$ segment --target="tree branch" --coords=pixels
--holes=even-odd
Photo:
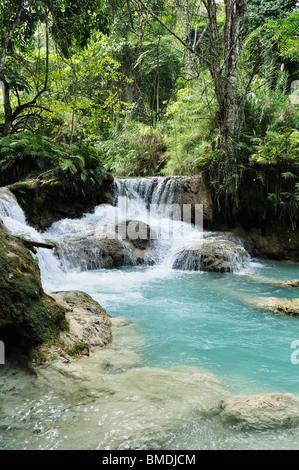
[[[48,13],[49,12],[45,11],[46,27],[46,70],[44,84],[43,88],[39,91],[31,101],[18,106],[15,110],[12,115],[12,122],[26,109],[34,107],[38,107],[36,105],[38,99],[41,95],[47,91],[48,82],[49,78],[49,30],[48,17]]]
[[[154,19],[160,23],[168,32],[172,35],[187,49],[191,52],[194,53],[196,53],[196,51],[188,44],[181,38],[163,22],[142,0],[138,0],[140,3]],[[132,0],[136,3],[138,1],[136,0]]]

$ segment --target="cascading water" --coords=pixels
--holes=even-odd
[[[216,257],[226,260],[226,268],[222,268],[218,271],[231,271],[241,269],[249,264],[250,258],[240,239],[223,234],[220,237],[218,233],[203,232],[202,209],[198,203],[198,210],[194,213],[198,216],[194,226],[191,222],[191,214],[193,209],[191,204],[182,204],[182,177],[172,177],[166,178],[156,177],[154,178],[142,178],[117,180],[114,185],[113,198],[115,205],[122,206],[120,200],[124,199],[124,205],[128,204],[127,210],[128,218],[137,218],[148,224],[153,230],[156,235],[155,249],[158,254],[157,258],[165,267],[186,270],[207,270],[207,250],[211,256],[213,249]],[[212,268],[217,271],[216,262]]]
[[[114,346],[93,356],[75,361],[74,374],[63,376],[49,366],[40,369],[38,379],[9,366],[0,385],[0,394],[4,404],[0,411],[0,447],[6,449],[203,449],[298,448],[299,428],[276,428],[244,431],[225,425],[217,414],[225,400],[233,394],[247,395],[276,392],[299,394],[297,375],[290,358],[292,341],[299,338],[298,319],[267,315],[253,308],[247,301],[251,295],[292,297],[291,291],[262,281],[262,279],[294,279],[298,266],[248,262],[240,242],[224,234],[206,233],[199,227],[170,216],[166,206],[175,204],[181,207],[180,179],[176,178],[116,179],[112,189],[114,205],[102,205],[80,219],[66,219],[55,223],[43,235],[30,227],[16,199],[8,189],[0,188],[0,219],[13,234],[40,242],[51,241],[57,245],[57,251],[37,249],[44,289],[49,293],[60,290],[83,290],[96,299],[112,317],[125,317],[133,322],[127,327],[113,330]],[[148,242],[142,264],[137,260],[141,252],[117,232],[116,227],[137,220],[151,227],[153,236]],[[234,271],[222,273],[204,272],[203,265],[208,265],[207,249],[212,248],[217,260],[226,253],[228,265],[233,260]],[[151,211],[151,205],[162,207],[159,212]],[[240,274],[238,267],[247,267]]]
[[[0,194],[0,215],[5,226],[14,234],[42,242],[50,240],[57,246],[56,254],[40,248],[38,254],[44,288],[49,291],[61,288],[67,273],[124,266],[133,266],[139,264],[156,264],[165,268],[188,269],[201,269],[200,263],[180,262],[181,257],[188,258],[193,246],[197,244],[197,258],[202,256],[200,246],[204,246],[202,223],[195,226],[191,224],[191,214],[189,214],[188,221],[182,220],[183,216],[181,197],[180,180],[176,178],[158,178],[116,180],[112,188],[114,206],[104,205],[96,207],[93,213],[86,214],[80,219],[65,219],[55,223],[45,233],[41,234],[27,224],[25,216],[13,194],[6,188],[2,188]],[[151,229],[148,246],[141,258],[136,257],[128,240],[128,232],[132,221],[140,222]],[[226,253],[235,258],[233,268],[244,267],[244,256],[237,257],[228,243]],[[124,234],[117,230],[120,224],[128,224]],[[192,248],[183,251],[188,243]],[[135,235],[142,238],[142,234],[137,231]]]
[[[41,243],[46,242],[45,237],[27,223],[25,214],[19,205],[17,199],[9,189],[5,188],[0,188],[0,219],[9,232],[14,235],[25,239],[29,239]],[[47,291],[54,291],[56,286],[62,283],[65,275],[59,261],[52,251],[38,248],[35,256],[38,257],[41,274],[41,279],[44,286]]]
[[[164,178],[160,177],[154,177],[152,178],[134,178],[118,180],[114,183],[114,190],[116,195],[131,197],[139,197],[148,209],[151,204],[159,204],[157,205],[168,204],[181,203],[181,183],[180,185],[181,178],[173,177]]]

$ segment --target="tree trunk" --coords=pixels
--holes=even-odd
[[[4,75],[0,72],[0,80],[3,84],[4,112],[5,119],[2,131],[3,136],[5,136],[9,134],[12,124],[13,118],[13,114],[10,102],[10,90],[9,85],[5,79]]]
[[[18,0],[14,6],[16,9],[15,13],[12,9],[4,26],[3,30],[1,33],[0,68],[0,80],[3,84],[4,110],[5,116],[5,120],[4,125],[2,131],[3,135],[7,135],[11,129],[12,121],[12,110],[10,102],[10,89],[9,85],[6,80],[4,74],[5,65],[7,54],[10,42],[16,29],[19,25],[21,17],[24,7],[24,0]]]
[[[238,140],[239,127],[238,124],[238,101],[237,78],[237,74],[239,58],[239,44],[240,22],[245,10],[247,1],[242,0],[225,0],[226,18],[224,33],[224,48],[223,67],[224,71],[223,84],[223,100],[222,119],[220,131],[220,143],[224,150],[229,153],[229,158],[234,158],[235,154],[235,145]]]
[[[221,38],[217,20],[217,5],[215,0],[205,0],[204,3],[208,13],[211,42],[211,58],[209,66],[214,83],[215,91],[219,108],[220,120],[220,133],[218,143],[218,149],[223,151],[228,161],[232,164],[235,158],[235,145],[238,140],[238,134],[240,130],[238,124],[239,111],[238,106],[237,71],[240,54],[239,49],[239,43],[240,23],[249,2],[248,0],[224,0],[226,17],[223,38]]]

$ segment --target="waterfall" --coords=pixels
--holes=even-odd
[[[237,270],[248,262],[248,255],[240,241],[204,231],[202,225],[192,225],[190,214],[185,217],[182,201],[182,177],[155,178],[144,178],[116,179],[110,189],[114,205],[104,204],[96,207],[92,213],[88,213],[79,219],[64,219],[54,223],[45,233],[41,234],[27,224],[25,215],[13,194],[6,188],[0,188],[0,219],[11,234],[39,242],[52,242],[57,247],[53,251],[40,248],[37,251],[43,286],[47,292],[58,290],[71,284],[68,280],[68,274],[104,269],[119,268],[123,266],[156,265],[160,268],[186,270],[214,270],[223,272]],[[226,261],[225,267],[219,265],[222,258]]]
[[[6,228],[12,235],[42,243],[48,240],[41,234],[32,227],[28,225],[24,212],[18,203],[17,199],[9,189],[4,187],[5,188],[0,188],[0,219]],[[63,281],[65,274],[58,259],[51,250],[40,248],[38,248],[35,257],[38,259],[41,273],[41,280],[44,287],[48,292],[53,291],[56,286]]]
[[[15,223],[19,223],[26,226],[26,219],[25,215],[23,211],[20,207],[15,197],[12,192],[8,189],[3,186],[0,190],[0,216],[4,224],[7,226],[10,222]]]
[[[228,272],[238,271],[249,264],[250,258],[241,241],[238,237],[227,234],[212,233],[203,231],[203,221],[201,216],[199,223],[195,226],[191,224],[191,211],[195,209],[188,205],[183,205],[183,192],[182,188],[185,177],[154,177],[152,178],[140,178],[120,179],[115,181],[113,200],[118,208],[122,199],[128,204],[129,199],[129,214],[131,218],[138,217],[150,225],[157,234],[155,248],[158,255],[158,262],[166,268],[184,270]],[[184,217],[184,208],[190,209],[189,216]],[[178,214],[173,214],[176,210]]]
[[[145,204],[148,209],[151,204],[164,205],[174,204],[176,203],[181,204],[181,186],[180,182],[182,178],[180,177],[154,177],[150,178],[141,178],[119,179],[115,181],[114,192],[114,200],[117,204],[117,196],[125,196],[131,198],[136,198],[136,195]]]

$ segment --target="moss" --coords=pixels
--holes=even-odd
[[[83,343],[78,343],[74,345],[72,349],[67,352],[68,355],[73,357],[78,356],[80,356],[85,349],[88,348],[88,345]]]
[[[41,365],[47,363],[51,357],[48,351],[42,349],[42,347],[38,346],[33,348],[32,349],[30,355],[30,360],[37,365]]]
[[[50,297],[45,294],[42,288],[39,269],[30,252],[21,241],[9,235],[0,224],[0,328],[4,328],[9,325],[13,325],[22,341],[22,346],[27,347],[45,342],[54,341],[58,336],[61,329],[65,328],[65,310]]]

